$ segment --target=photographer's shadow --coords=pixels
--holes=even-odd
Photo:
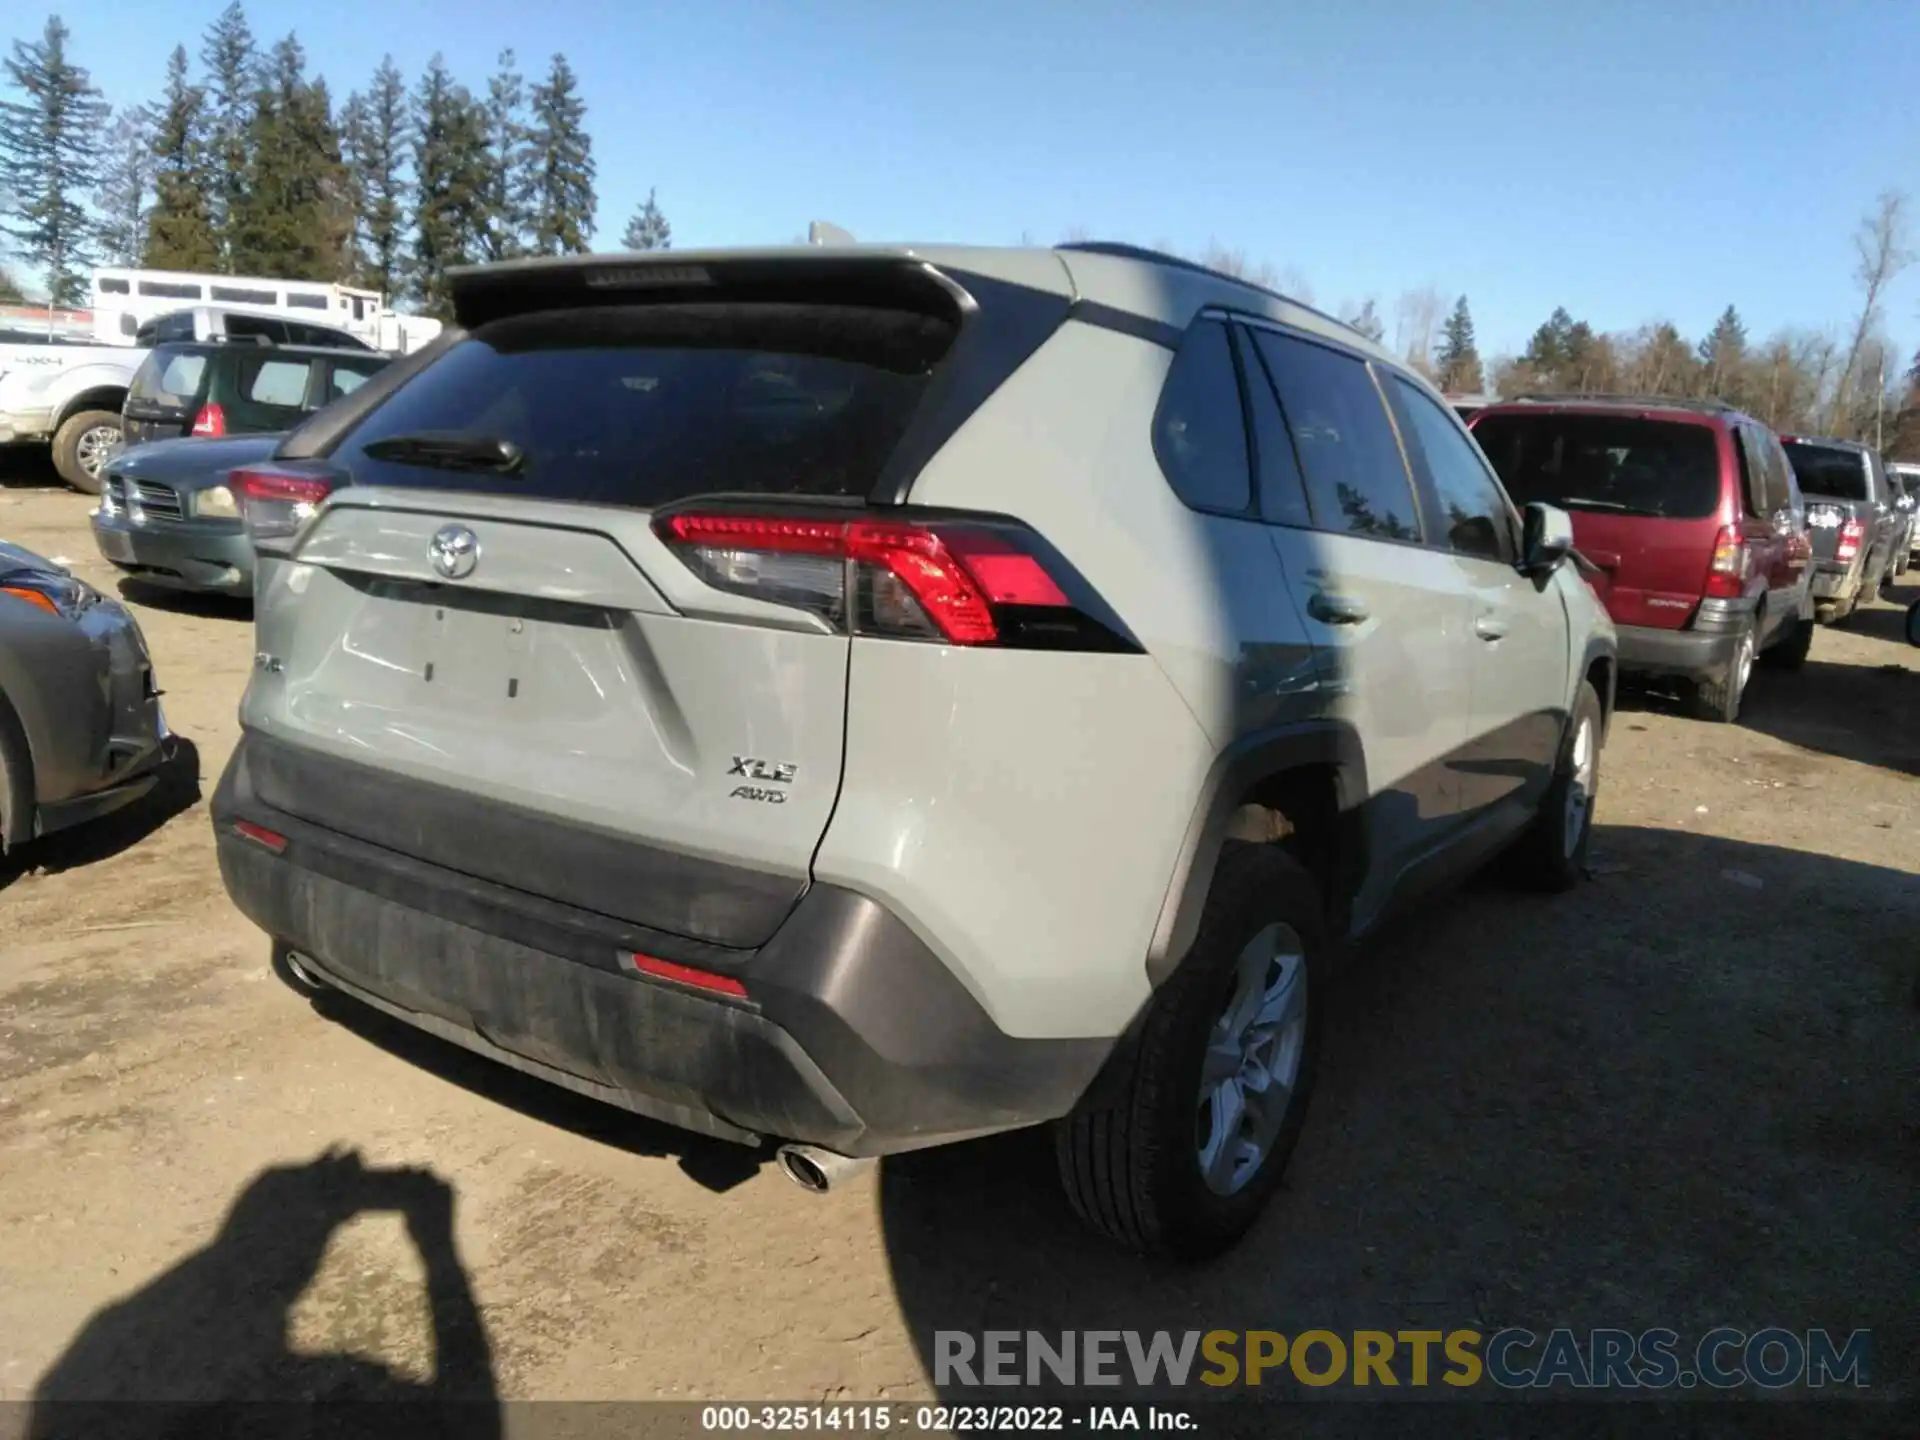
[[[40,1380],[26,1434],[32,1440],[81,1435],[146,1436],[224,1433],[259,1402],[310,1405],[411,1404],[413,1433],[455,1427],[459,1434],[497,1437],[501,1430],[490,1343],[454,1239],[454,1190],[428,1169],[369,1169],[355,1153],[327,1152],[309,1163],[264,1170],[238,1197],[212,1241],[140,1290],[94,1315]],[[434,1377],[423,1384],[376,1361],[349,1354],[297,1354],[288,1342],[292,1309],[314,1279],[333,1233],[361,1213],[399,1213],[422,1260],[433,1335]]]

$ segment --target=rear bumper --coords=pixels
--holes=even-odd
[[[222,877],[238,908],[348,993],[417,1027],[573,1090],[687,1129],[734,1141],[795,1140],[861,1156],[897,1152],[1041,1122],[1066,1113],[1093,1080],[1113,1045],[1111,1040],[1029,1040],[1002,1033],[936,955],[896,916],[867,897],[826,885],[813,885],[764,946],[736,952],[665,936],[368,844],[269,808],[253,793],[245,738],[221,779],[212,807]],[[621,960],[631,950],[736,978],[748,993],[737,999],[637,974]],[[281,854],[237,835],[233,823],[244,818],[287,838]]]
[[[100,554],[122,571],[147,583],[181,590],[250,596],[253,588],[253,550],[246,532],[190,522],[179,523],[150,519],[136,525],[123,516],[107,516],[96,512],[90,521]]]
[[[1711,679],[1725,672],[1732,661],[1741,637],[1753,624],[1754,601],[1702,600],[1688,629],[1669,629],[1616,624],[1619,664],[1623,670],[1640,674],[1672,676],[1696,680]]]

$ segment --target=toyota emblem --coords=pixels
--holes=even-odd
[[[451,524],[442,527],[433,535],[428,547],[429,558],[436,572],[447,579],[462,579],[473,573],[478,561],[480,548],[478,538],[473,531],[463,525]]]

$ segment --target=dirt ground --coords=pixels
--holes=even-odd
[[[1245,1247],[1219,1264],[1185,1271],[1141,1265],[1081,1235],[1049,1183],[1043,1146],[1016,1136],[887,1164],[854,1188],[812,1199],[756,1158],[562,1095],[363,1013],[305,1003],[269,973],[265,941],[224,898],[204,805],[237,737],[235,710],[251,661],[247,611],[129,591],[155,653],[167,713],[198,776],[109,823],[48,842],[0,870],[0,1401],[42,1395],[207,1397],[428,1384],[499,1397],[928,1397],[934,1329],[1626,1326],[1873,1329],[1876,1390],[1916,1391],[1920,1138],[1920,653],[1902,644],[1892,604],[1820,634],[1803,673],[1759,671],[1739,726],[1699,724],[1656,695],[1627,700],[1605,754],[1592,880],[1569,897],[1542,901],[1481,881],[1370,947],[1342,974],[1321,1088],[1285,1188]],[[86,529],[87,502],[17,455],[0,460],[0,533],[115,589]]]

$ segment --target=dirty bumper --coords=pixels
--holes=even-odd
[[[342,990],[415,1026],[558,1084],[687,1129],[735,1141],[796,1140],[857,1156],[891,1153],[1045,1121],[1069,1111],[1109,1054],[1111,1041],[1018,1039],[999,1030],[952,974],[902,921],[871,899],[829,886],[812,886],[766,945],[738,952],[651,932],[375,846],[267,807],[253,794],[245,739],[221,780],[212,808],[222,875],[239,909]],[[637,971],[634,953],[730,981],[733,995]],[[271,846],[235,827],[270,831]]]

